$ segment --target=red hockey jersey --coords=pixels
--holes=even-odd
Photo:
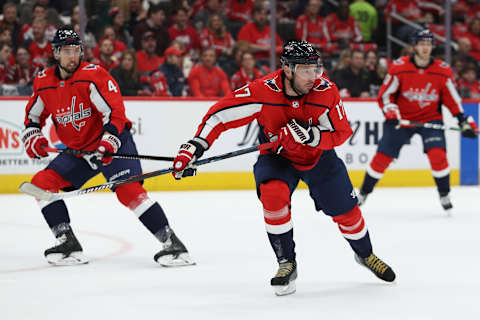
[[[379,106],[383,110],[384,106],[390,104],[394,104],[398,105],[402,119],[423,122],[442,119],[441,108],[442,104],[446,106],[454,116],[463,111],[461,103],[461,98],[456,90],[453,78],[453,72],[448,64],[438,59],[432,59],[429,65],[425,68],[416,67],[413,57],[407,56],[395,60],[390,67],[389,72],[385,78],[378,95]]]
[[[212,106],[203,119],[195,136],[207,141],[210,147],[223,131],[245,125],[256,119],[259,124],[263,129],[263,133],[270,139],[277,135],[282,127],[291,119],[317,126],[322,133],[317,147],[303,146],[302,153],[288,154],[280,154],[290,160],[295,167],[302,170],[307,170],[315,166],[323,150],[331,149],[344,143],[348,137],[352,134],[352,130],[347,119],[337,88],[332,82],[325,78],[317,79],[312,90],[307,94],[297,99],[288,99],[284,92],[282,71],[278,70],[233,92]]]
[[[49,68],[38,73],[34,81],[34,91],[26,106],[25,127],[34,126],[43,127],[47,118],[51,116],[60,140],[68,147],[74,149],[95,150],[104,132],[107,131],[117,136],[123,131],[125,127],[130,128],[132,123],[126,118],[123,101],[118,85],[107,71],[96,65],[82,62],[77,70],[69,79],[61,80],[58,75],[56,67]]]

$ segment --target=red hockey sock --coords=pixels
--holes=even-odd
[[[447,176],[450,172],[449,166],[445,149],[439,148],[434,148],[427,151],[427,156],[429,160],[431,166],[432,174],[435,178],[441,178]]]
[[[272,180],[260,185],[260,199],[262,203],[264,211],[264,216],[267,232],[274,234],[281,234],[287,232],[292,229],[290,206],[290,191],[288,186],[285,182],[278,180]]]

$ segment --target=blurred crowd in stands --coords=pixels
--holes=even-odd
[[[269,1],[236,0],[85,0],[86,16],[82,19],[77,1],[72,0],[0,1],[2,17],[0,21],[0,95],[30,95],[35,74],[42,69],[53,65],[51,41],[58,27],[69,26],[79,33],[81,21],[87,27],[83,37],[85,53],[84,59],[107,69],[117,81],[124,96],[220,97],[270,72],[269,54],[272,46],[269,22],[272,18],[277,22],[275,51],[279,57],[284,42],[291,39],[304,39],[314,44],[322,55],[326,75],[337,84],[343,97],[375,97],[391,62],[386,57],[386,20],[392,11],[433,31],[436,35],[445,36],[443,0],[351,0],[330,1],[326,0],[276,0],[276,17],[271,17]],[[452,4],[452,37],[459,49],[452,52],[452,64],[459,91],[464,98],[480,98],[480,84],[478,80],[480,53],[480,2],[476,0],[459,0]],[[408,44],[410,36],[415,29],[394,19],[392,32],[394,36]],[[412,54],[413,47],[408,45],[404,47],[394,46],[394,58]],[[434,53],[436,57],[443,59],[444,43],[437,42]]]

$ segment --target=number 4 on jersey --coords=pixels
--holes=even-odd
[[[113,92],[118,93],[117,87],[115,85],[112,80],[108,80],[108,87],[109,91],[115,91]]]

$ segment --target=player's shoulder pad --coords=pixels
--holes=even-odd
[[[50,67],[52,68],[43,69],[38,72],[37,73],[34,80],[35,88],[40,89],[44,87],[54,86],[55,81],[54,77],[55,67]]]
[[[332,89],[336,87],[336,85],[326,77],[319,77],[321,78],[317,79],[312,90],[314,92],[324,92]]]
[[[411,67],[411,65],[410,56],[405,56],[397,59],[392,62],[389,72],[392,73],[394,73],[405,69]]]
[[[442,60],[438,59],[435,58],[433,63],[432,66],[435,72],[444,74],[449,77],[453,75],[453,72],[450,65],[446,62]]]

